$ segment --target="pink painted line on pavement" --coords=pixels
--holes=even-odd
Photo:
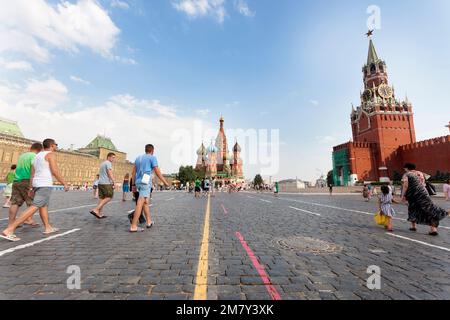
[[[227,210],[222,203],[221,206],[223,210],[225,215],[228,215],[228,211]]]
[[[237,236],[252,262],[255,268],[258,272],[265,285],[268,292],[272,299],[273,300],[282,300],[280,295],[274,286],[273,286],[269,277],[265,271],[263,266],[260,264],[255,255],[251,249],[248,245],[244,238],[240,233],[241,232],[236,232],[236,236]]]

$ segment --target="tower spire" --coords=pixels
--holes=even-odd
[[[221,115],[220,120],[220,129],[223,130],[224,126],[224,119],[223,115]]]
[[[370,37],[369,47],[367,63],[367,65],[369,65],[373,63],[375,63],[379,60],[375,47],[373,43],[373,41]]]

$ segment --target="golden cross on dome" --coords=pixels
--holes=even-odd
[[[373,36],[374,30],[369,30],[366,34],[367,37],[369,38]]]

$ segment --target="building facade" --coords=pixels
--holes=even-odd
[[[415,133],[413,107],[407,98],[401,101],[396,98],[394,86],[390,86],[386,62],[379,58],[372,40],[370,38],[367,62],[362,69],[363,75],[364,90],[361,94],[361,104],[356,109],[352,106],[351,121],[353,140],[333,148],[333,178],[336,186],[352,185],[359,181],[390,181],[403,172],[402,168],[404,163],[409,162],[415,163],[418,169],[431,175],[437,172],[450,172],[450,136],[446,136],[423,141],[417,142]]]
[[[85,148],[74,150],[59,150],[57,153],[57,162],[62,175],[65,180],[69,185],[76,186],[82,186],[87,182],[90,187],[97,176],[101,162],[105,160],[109,152],[114,152],[116,155],[116,160],[113,164],[113,173],[117,183],[121,183],[126,173],[132,173],[132,163],[126,160],[126,153],[118,151],[110,139],[102,136],[98,136]],[[9,171],[11,165],[16,164],[18,157],[23,153],[29,151],[30,146],[37,141],[25,138],[24,137],[17,123],[6,119],[0,119],[0,181],[4,181],[6,175]]]
[[[233,147],[231,152],[229,151],[227,138],[225,133],[224,124],[224,118],[220,117],[220,125],[219,132],[214,144],[213,140],[207,148],[203,143],[197,151],[197,157],[196,170],[204,173],[206,177],[220,179],[225,181],[244,182],[243,163],[241,156],[241,148],[237,141]]]

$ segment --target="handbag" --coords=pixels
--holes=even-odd
[[[429,182],[426,182],[426,187],[427,191],[430,196],[434,196],[437,195],[435,186]]]
[[[150,178],[152,177],[148,174],[144,174],[141,180],[141,183],[145,185],[148,185],[150,182]]]
[[[374,217],[375,222],[378,226],[379,225],[385,226],[387,221],[386,216],[384,215],[380,212],[378,212]]]
[[[139,219],[139,224],[143,224],[146,223],[146,219],[144,214],[141,214],[140,218]],[[128,220],[129,218],[130,224],[131,224],[134,217],[134,213],[136,212],[133,212],[128,215]]]

